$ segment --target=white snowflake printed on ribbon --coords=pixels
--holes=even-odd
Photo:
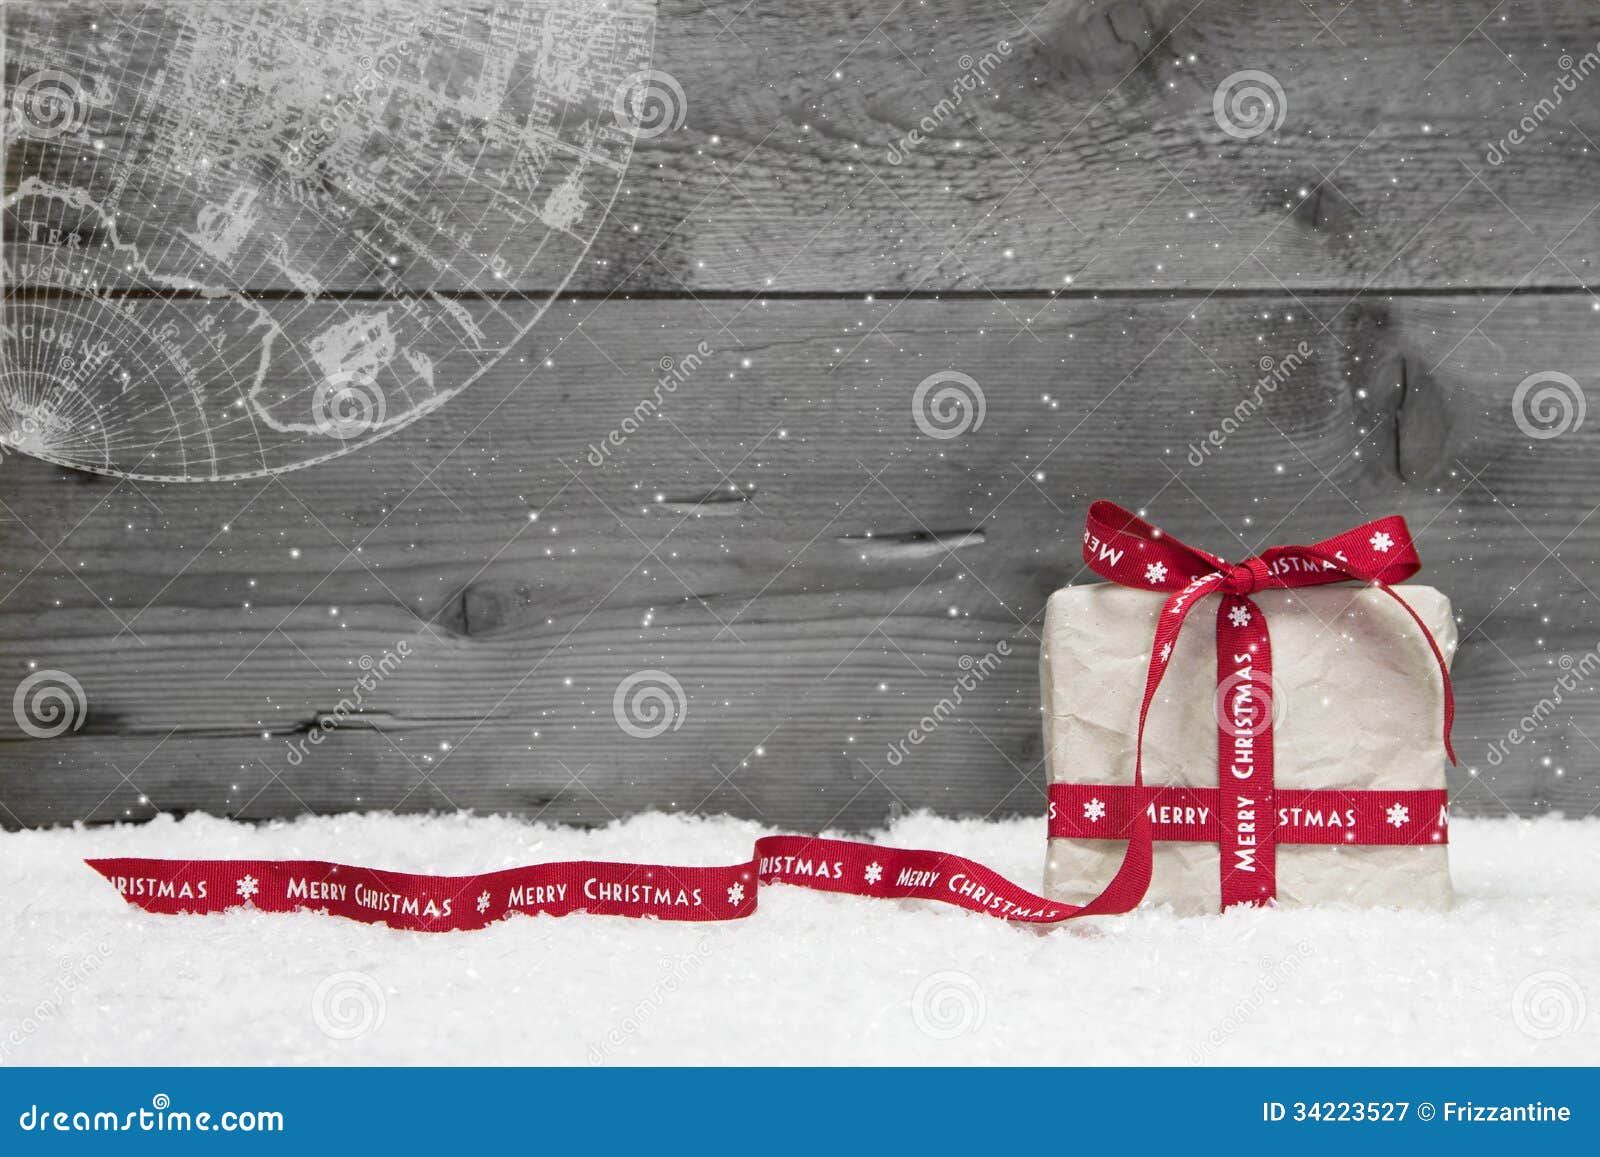
[[[1163,664],[1167,663],[1170,658],[1172,650],[1172,644],[1168,643],[1163,645],[1161,650],[1160,659]]]
[[[247,874],[236,882],[236,893],[248,902],[259,890],[258,882],[253,875]]]
[[[870,885],[875,885],[882,879],[882,868],[879,863],[873,862],[866,867],[864,875],[866,882]]]
[[[1373,534],[1369,540],[1369,544],[1377,551],[1381,553],[1386,552],[1393,546],[1393,539],[1389,534],[1380,531]]]
[[[1241,605],[1236,605],[1229,611],[1229,621],[1233,626],[1242,628],[1251,622],[1251,615],[1248,609]]]
[[[1084,817],[1090,822],[1098,822],[1106,815],[1106,804],[1097,798],[1092,798],[1083,805]]]
[[[1145,566],[1145,579],[1151,583],[1160,583],[1164,581],[1168,572],[1164,564],[1159,561]]]
[[[1409,821],[1409,810],[1403,805],[1397,802],[1389,807],[1386,812],[1387,822],[1398,828]]]
[[[490,905],[491,899],[489,891],[484,891],[478,897],[476,903],[477,910],[480,914],[485,912]]]
[[[736,883],[727,888],[727,895],[729,903],[736,907],[741,904],[745,896],[745,891],[741,883]]]

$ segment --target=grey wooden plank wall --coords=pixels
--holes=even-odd
[[[78,730],[40,740],[0,712],[0,824],[120,820],[194,809],[253,818],[357,808],[477,808],[589,823],[650,807],[732,812],[786,825],[868,827],[902,806],[981,815],[1040,811],[1035,629],[1048,591],[1075,577],[1083,507],[1100,495],[1145,508],[1170,531],[1225,554],[1315,537],[1391,510],[1411,519],[1432,581],[1453,595],[1460,615],[1457,799],[1462,811],[1589,814],[1600,804],[1599,422],[1576,420],[1600,376],[1600,303],[1587,287],[1600,251],[1599,7],[1590,2],[1271,2],[997,4],[726,0],[661,6],[654,62],[684,89],[684,127],[639,144],[624,191],[587,260],[517,356],[402,433],[338,460],[276,479],[209,485],[133,484],[7,455],[0,470],[0,654],[6,694],[37,669],[71,672],[88,705]],[[1269,72],[1286,94],[1281,127],[1246,141],[1223,132],[1212,104],[1219,84],[1244,69]],[[983,423],[948,439],[918,429],[912,393],[930,373],[967,374],[984,394]],[[617,690],[641,671],[666,689],[673,726],[641,739],[613,719]],[[888,753],[1002,642],[1010,652],[905,759]],[[607,447],[662,375],[702,346],[709,352],[636,431]],[[313,324],[320,306],[264,275],[259,291],[290,327]],[[906,144],[987,52],[998,55],[982,86]],[[1569,408],[1513,409],[1518,384],[1542,372]],[[375,659],[406,652],[349,714],[355,682]],[[6,12],[12,42],[50,0],[13,0]],[[1490,151],[1527,117],[1522,137],[1497,164]],[[304,741],[331,714],[342,722],[317,746]]]

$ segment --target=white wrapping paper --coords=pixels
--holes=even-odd
[[[1292,789],[1438,790],[1445,787],[1442,681],[1426,642],[1404,610],[1380,590],[1355,585],[1260,591],[1251,596],[1266,614],[1273,652],[1275,785]],[[1045,745],[1049,782],[1126,784],[1132,782],[1138,715],[1162,595],[1105,583],[1065,588],[1051,596],[1046,614],[1041,662]],[[1367,906],[1447,907],[1452,896],[1445,844],[1408,847],[1279,844],[1277,848],[1277,900],[1288,907],[1343,901]],[[1144,775],[1149,786],[1217,786],[1215,598],[1190,614],[1150,711],[1146,729]],[[1169,905],[1180,914],[1213,914],[1221,908],[1217,844],[1157,841],[1147,905]],[[1089,901],[1105,887],[1123,858],[1126,841],[1050,839],[1045,877],[1046,895],[1075,904]],[[1455,653],[1457,635],[1447,596],[1429,586],[1394,587],[1429,627],[1448,661]]]

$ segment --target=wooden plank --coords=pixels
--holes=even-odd
[[[1589,682],[1543,712],[1562,667],[1600,642],[1595,422],[1546,439],[1525,433],[1511,407],[1518,384],[1536,370],[1569,374],[1579,392],[1600,379],[1590,303],[1572,295],[1415,297],[1280,294],[1179,302],[1139,296],[996,302],[684,301],[561,304],[523,366],[503,365],[445,408],[373,446],[306,472],[210,487],[133,484],[7,457],[0,498],[0,627],[9,688],[36,672],[65,670],[84,688],[82,728],[42,740],[0,717],[0,814],[9,825],[102,820],[197,808],[253,817],[358,807],[474,807],[590,823],[643,807],[726,810],[782,824],[868,826],[902,805],[978,814],[1036,811],[1041,797],[1033,626],[1049,590],[1074,577],[1084,504],[1103,495],[1145,508],[1174,534],[1232,555],[1271,541],[1305,541],[1386,511],[1411,518],[1433,581],[1455,597],[1466,641],[1457,663],[1463,808],[1587,813],[1600,801],[1600,702]],[[632,674],[664,670],[682,689],[680,726],[644,740],[618,727],[613,697]],[[951,438],[922,432],[912,404],[920,382],[950,370],[969,375],[984,400],[984,421]],[[1001,641],[1010,649],[953,714],[895,764],[888,754]],[[412,652],[355,704],[340,707],[363,672],[404,643]],[[1535,712],[1531,739],[1491,761],[1490,741]],[[711,353],[667,390],[660,359],[684,365],[702,340]],[[293,762],[290,747],[328,717],[340,724]],[[922,424],[942,434],[960,410],[928,409]]]
[[[349,231],[405,222],[392,250],[316,275],[323,290],[552,292],[576,265],[570,289],[597,292],[1017,291],[1077,287],[1149,289],[1560,286],[1582,285],[1600,254],[1596,194],[1600,13],[1589,0],[1302,3],[1055,0],[1035,13],[953,0],[808,3],[804,21],[782,0],[668,1],[660,8],[653,61],[679,128],[640,141],[627,181],[586,257],[576,243],[537,256],[518,246],[527,212],[568,170],[506,201],[493,197],[490,178],[514,167],[513,146],[469,117],[444,114],[433,125],[387,125],[344,171],[334,158],[320,197],[263,174],[254,195],[264,239],[306,258],[346,249]],[[107,238],[117,158],[158,164],[169,151],[147,115],[130,116],[139,78],[161,76],[168,55],[154,35],[102,36],[96,20],[172,32],[203,10],[207,20],[299,24],[289,0],[226,8],[185,0],[108,5],[99,0],[25,0],[9,4],[8,80],[46,62],[110,62],[88,71],[117,78],[80,133],[13,151],[7,186],[39,173],[84,191],[103,213],[34,206],[35,217],[67,232],[35,243],[14,218],[7,227],[25,282],[69,281]],[[458,43],[426,23],[427,0],[381,0],[348,8],[355,43],[416,27],[438,75],[467,88],[482,67],[472,22],[483,23],[488,0],[456,6],[470,27]],[[196,222],[210,202],[187,171],[132,182],[114,207],[125,236],[152,221]],[[247,245],[215,278],[234,290],[303,290],[269,253]],[[144,246],[153,277],[197,277],[195,255],[169,225],[166,241]],[[1251,137],[1251,101],[1222,118],[1215,98],[1275,86],[1276,129]],[[466,176],[444,161],[465,141],[476,151]],[[113,263],[96,274],[114,284],[127,263]],[[498,252],[504,272],[471,257]],[[374,180],[385,204],[357,191]],[[580,235],[605,209],[594,205]]]

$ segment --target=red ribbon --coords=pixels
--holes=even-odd
[[[1274,839],[1279,843],[1323,845],[1406,846],[1448,842],[1448,792],[1444,790],[1299,790],[1276,788]],[[1139,798],[1130,785],[1055,783],[1049,789],[1049,834],[1050,838],[1128,840],[1137,808],[1144,807],[1155,841],[1219,843],[1220,834],[1219,788],[1151,786]]]
[[[823,891],[896,899],[929,899],[1012,921],[1047,924],[1110,910],[1094,904],[1078,906],[1049,900],[1009,882],[993,870],[959,856],[933,851],[896,849],[848,841],[785,835],[760,838],[750,861],[729,866],[692,867],[600,862],[550,863],[469,876],[441,876],[382,871],[318,861],[185,861],[129,858],[90,860],[88,865],[108,879],[128,901],[147,911],[166,914],[215,912],[244,906],[266,911],[318,910],[364,922],[418,931],[474,930],[514,913],[564,915],[577,912],[682,921],[719,921],[750,916],[756,909],[759,883],[783,882]]]
[[[1125,856],[1109,885],[1087,905],[1066,904],[1039,896],[960,855],[782,834],[758,839],[751,860],[730,866],[692,867],[604,862],[552,863],[460,877],[384,871],[321,861],[189,861],[125,858],[87,860],[129,903],[155,913],[202,913],[244,907],[267,911],[312,910],[419,932],[480,929],[514,912],[564,915],[577,912],[670,920],[718,921],[751,915],[761,883],[788,883],[824,891],[885,898],[935,900],[1003,919],[1038,924],[1131,911],[1143,900],[1150,882],[1154,839],[1220,842],[1224,905],[1271,900],[1275,843],[1415,844],[1446,839],[1448,802],[1443,791],[1275,791],[1272,782],[1269,639],[1264,617],[1249,595],[1259,589],[1316,585],[1353,579],[1377,585],[1404,606],[1428,641],[1444,678],[1446,751],[1454,709],[1445,659],[1422,621],[1388,585],[1414,575],[1420,566],[1403,518],[1384,518],[1309,547],[1275,547],[1236,566],[1183,544],[1112,503],[1092,505],[1084,538],[1084,558],[1099,575],[1122,585],[1170,593],[1158,625],[1140,715],[1132,785],[1053,785],[1050,792],[1051,837],[1127,840]],[[1221,593],[1218,621],[1219,674],[1228,720],[1219,722],[1219,788],[1144,788],[1141,747],[1147,714],[1183,622],[1200,599]]]

